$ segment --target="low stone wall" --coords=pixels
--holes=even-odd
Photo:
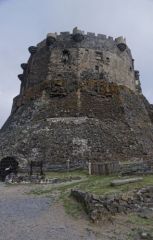
[[[71,190],[71,196],[73,196],[76,200],[82,204],[86,212],[89,216],[92,221],[96,222],[110,216],[120,213],[127,213],[133,211],[138,211],[143,208],[149,208],[152,212],[151,208],[153,207],[153,186],[145,188],[144,188],[138,191],[139,190],[132,192],[124,193],[120,195],[106,196],[96,196],[87,192],[83,192],[79,190]]]

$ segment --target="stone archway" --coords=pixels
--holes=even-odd
[[[1,181],[5,181],[6,176],[10,174],[10,173],[14,173],[16,175],[18,171],[18,165],[19,165],[16,159],[15,158],[15,157],[8,156],[4,158],[0,161],[0,179]]]

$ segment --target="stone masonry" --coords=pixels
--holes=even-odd
[[[138,71],[134,69],[134,61],[125,39],[121,37],[114,39],[101,34],[86,33],[74,27],[72,34],[68,32],[56,33],[49,33],[45,39],[37,45],[29,48],[30,57],[27,63],[20,64],[24,72],[18,76],[21,82],[20,94],[13,101],[12,111],[10,116],[0,131],[0,159],[9,156],[13,156],[18,160],[20,168],[26,168],[30,161],[43,161],[44,165],[46,169],[59,168],[65,168],[67,161],[70,161],[70,167],[75,167],[84,166],[89,160],[94,161],[130,161],[152,159],[153,153],[153,144],[152,107],[142,94]]]
[[[153,204],[153,187],[151,186],[149,187],[144,188],[137,190],[131,191],[124,193],[107,195],[105,196],[100,196],[81,191],[77,189],[72,189],[71,192],[71,196],[73,197],[79,202],[83,205],[84,209],[89,216],[90,219],[94,222],[98,222],[98,221],[106,219],[107,216],[108,220],[112,215],[115,215],[120,213],[137,212],[138,214],[144,218],[149,218],[149,215],[153,216],[153,212],[152,208]],[[141,215],[143,214],[144,216]]]

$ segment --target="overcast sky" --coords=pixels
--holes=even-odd
[[[135,68],[140,70],[142,89],[144,94],[151,103],[153,103],[153,18],[153,0],[0,0],[0,127],[10,114],[13,97],[15,97],[19,92],[20,81],[18,80],[17,75],[22,72],[20,64],[27,61],[29,57],[28,48],[31,45],[35,45],[40,41],[45,38],[47,33],[50,32],[71,31],[76,26],[83,30],[92,32],[105,34],[115,37],[122,35],[126,37],[128,45],[132,51],[133,57],[135,60]]]

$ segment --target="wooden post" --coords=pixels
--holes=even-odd
[[[67,163],[67,170],[69,173],[70,167],[70,160],[68,158]]]
[[[44,162],[40,161],[40,175],[43,176],[43,163]]]
[[[30,176],[32,176],[33,172],[32,165],[33,165],[31,160],[30,165]]]
[[[89,161],[88,165],[89,175],[91,175],[91,161]]]

